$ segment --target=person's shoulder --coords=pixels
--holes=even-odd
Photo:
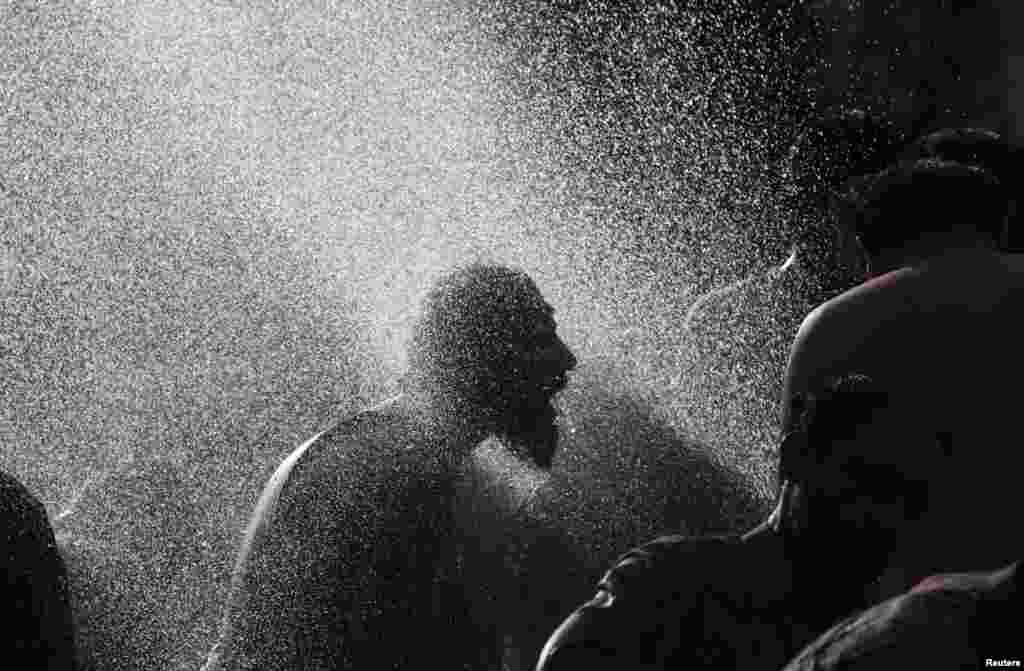
[[[355,414],[322,430],[289,452],[276,467],[266,482],[254,515],[265,522],[284,508],[327,505],[338,495],[351,489],[353,484],[343,487],[345,479],[360,483],[364,490],[374,482],[372,475],[388,459],[380,447],[389,445],[382,435],[391,424],[386,417],[387,411],[379,408],[372,408]]]
[[[866,669],[935,666],[942,668],[971,668],[977,662],[971,641],[971,622],[977,613],[979,600],[973,590],[948,578],[939,583],[923,586],[888,600],[841,621],[810,644],[786,667],[786,671],[825,671],[833,669]]]
[[[56,556],[56,542],[53,529],[45,508],[41,501],[34,495],[15,477],[0,470],[0,542],[5,543],[7,550],[3,560],[8,569],[17,564],[25,570],[38,570],[38,561],[51,562]]]
[[[36,501],[36,498],[21,481],[11,474],[0,469],[0,490],[4,495],[22,500],[31,501]]]
[[[911,268],[904,268],[870,278],[822,303],[809,312],[801,324],[797,338],[825,329],[839,328],[859,322],[866,313],[877,311],[882,303],[896,300],[896,294],[902,291],[904,286],[915,271]]]
[[[410,434],[416,429],[417,424],[413,416],[399,399],[393,399],[358,412],[334,424],[320,434],[316,439],[316,445],[323,446],[344,444],[356,441],[370,441]]]
[[[643,598],[653,592],[680,596],[683,591],[700,589],[702,585],[714,582],[741,551],[742,542],[739,536],[710,536],[698,537],[682,535],[667,535],[642,544],[619,557],[599,583],[601,589],[613,594],[618,598]]]
[[[806,347],[808,342],[823,340],[832,344],[843,340],[858,341],[864,332],[876,330],[880,323],[909,318],[915,319],[922,314],[928,314],[936,307],[956,304],[991,303],[983,294],[992,293],[996,302],[1006,298],[1015,287],[1024,288],[1024,256],[1017,258],[1010,255],[990,253],[966,253],[932,260],[928,262],[899,268],[870,278],[822,304],[810,312],[800,325],[794,347]]]
[[[863,342],[865,335],[874,332],[885,315],[892,315],[909,308],[907,285],[915,271],[907,268],[871,278],[824,302],[813,309],[803,318],[797,330],[790,349],[790,374],[797,373],[811,365],[816,366],[832,360],[846,348],[859,346]]]
[[[404,479],[407,485],[436,481],[439,446],[433,441],[431,429],[418,414],[400,400],[392,400],[357,413],[327,428],[292,451],[279,465],[264,488],[264,500],[276,507],[283,498],[292,506],[301,504],[307,507],[320,504],[347,508],[371,506],[380,495],[395,496],[410,487],[395,488],[392,481],[397,477]]]
[[[808,646],[786,669],[790,671],[826,671],[830,669],[864,669],[930,666],[941,668],[972,668],[978,661],[976,653],[982,643],[1000,647],[1019,638],[1015,626],[1010,633],[1006,624],[1017,619],[1019,607],[1020,561],[995,570],[933,575],[923,580],[910,590],[841,621]]]
[[[675,535],[657,538],[622,555],[600,581],[596,595],[574,611],[550,638],[542,653],[539,668],[548,671],[577,668],[663,668],[668,659],[678,661],[689,653],[700,657],[707,628],[720,630],[735,616],[732,599],[726,597],[739,567],[735,560],[744,544],[738,536],[699,537]],[[641,666],[645,660],[655,666]]]
[[[24,523],[30,521],[37,523],[42,522],[49,524],[45,508],[38,498],[18,479],[5,471],[0,470],[0,514],[9,522],[17,522]]]
[[[325,429],[292,452],[282,465],[291,460],[296,462],[294,470],[303,474],[332,473],[337,468],[349,468],[361,464],[368,468],[385,465],[389,459],[423,435],[423,430],[410,413],[404,411],[400,403],[391,401],[360,411]]]
[[[908,594],[927,594],[939,592],[962,592],[980,599],[999,600],[1020,599],[1021,562],[1018,561],[995,570],[937,574],[924,579],[910,590]]]

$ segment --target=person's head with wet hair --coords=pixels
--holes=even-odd
[[[860,109],[831,109],[810,121],[799,133],[788,154],[788,179],[790,186],[787,202],[792,218],[791,239],[801,254],[816,268],[816,272],[835,282],[846,282],[845,275],[857,272],[858,261],[853,247],[844,243],[849,236],[847,220],[856,191],[850,187],[862,176],[878,172],[893,161],[902,149],[905,139],[899,130],[885,118]]]
[[[962,128],[947,128],[930,133],[918,139],[912,146],[912,158],[928,158],[977,166],[992,173],[1001,183],[1007,203],[1008,226],[1015,228],[1014,222],[1020,209],[1018,203],[1022,182],[1021,169],[1024,165],[1024,149],[1009,143],[998,133],[990,129],[966,127]],[[1020,235],[1014,236],[1015,230],[1005,231],[1003,245],[1019,247],[1020,242],[1014,242]]]
[[[877,274],[891,270],[911,259],[920,259],[959,247],[998,246],[1007,213],[1007,204],[1001,184],[992,173],[978,166],[934,159],[899,162],[872,177],[865,188],[857,217],[856,231],[858,239],[868,258],[872,273]]]
[[[576,358],[556,333],[553,308],[546,302],[532,279],[521,271],[494,264],[477,263],[457,269],[442,277],[428,293],[410,342],[408,379],[416,391],[426,394],[447,420],[503,435],[515,442],[530,444],[529,451],[536,464],[549,466],[557,439],[556,414],[551,400],[567,383],[566,373],[576,366]]]

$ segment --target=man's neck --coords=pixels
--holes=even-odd
[[[455,462],[459,462],[494,431],[491,425],[481,421],[480,417],[444,402],[443,397],[412,386],[407,386],[400,395],[391,401],[404,407],[417,418],[420,423],[429,432],[432,440],[445,446],[444,453]]]

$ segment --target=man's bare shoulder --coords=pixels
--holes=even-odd
[[[853,325],[864,324],[864,316],[889,307],[896,309],[905,302],[903,298],[917,271],[911,268],[903,268],[868,280],[834,297],[815,308],[805,317],[798,331],[797,338],[800,339],[822,331],[841,331]]]
[[[867,669],[915,667],[950,668],[974,668],[981,664],[978,634],[989,635],[988,643],[1019,640],[1016,631],[1009,635],[1002,633],[1001,628],[1011,628],[1017,608],[1016,586],[1019,580],[1019,562],[999,570],[931,576],[910,591],[844,620],[822,635],[786,667],[787,671],[825,671],[833,669]]]
[[[1010,306],[1013,299],[1024,303],[1024,255],[1016,256],[981,252],[952,255],[911,267],[906,267],[872,278],[817,307],[803,320],[794,343],[793,356],[808,355],[819,341],[835,352],[844,343],[860,343],[866,333],[876,333],[880,326],[917,321],[918,317],[952,309],[951,314],[961,314],[965,311],[987,313],[1002,306]]]
[[[725,668],[736,668],[735,660],[748,657],[738,648],[757,647],[752,638],[766,633],[751,615],[750,608],[760,611],[772,607],[774,587],[763,589],[764,584],[776,582],[771,544],[752,543],[740,536],[715,536],[709,537],[665,536],[640,546],[622,556],[603,578],[596,595],[576,610],[554,634],[543,651],[541,667],[546,671],[565,668],[646,668],[689,668],[688,664],[717,664]],[[765,641],[778,635],[773,629]],[[786,592],[785,584],[777,589]]]
[[[807,373],[819,376],[834,364],[844,363],[844,358],[859,347],[868,335],[876,333],[881,324],[893,321],[920,310],[917,300],[920,290],[914,286],[919,283],[919,269],[903,268],[871,279],[842,293],[813,309],[801,322],[791,347],[787,380],[803,391],[802,379]]]
[[[737,563],[738,557],[743,551],[741,538],[737,536],[715,536],[701,537],[670,535],[661,537],[637,547],[618,558],[599,583],[600,588],[618,598],[645,600],[647,596],[656,595],[662,600],[669,595],[678,600],[685,600],[686,594],[701,593],[707,586],[717,584]]]
[[[361,465],[370,470],[389,465],[396,455],[424,442],[425,429],[407,409],[397,402],[389,402],[360,412],[326,429],[296,451],[302,453],[297,470],[329,473],[352,468]]]
[[[267,482],[257,506],[257,515],[266,522],[283,514],[305,514],[314,509],[322,510],[373,504],[376,491],[388,485],[388,478],[403,451],[407,451],[423,433],[409,414],[396,404],[385,404],[358,413],[322,431],[289,453],[278,466]]]

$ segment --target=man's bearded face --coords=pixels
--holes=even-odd
[[[516,448],[524,450],[539,467],[550,468],[557,447],[558,435],[557,418],[558,414],[553,402],[554,398],[566,385],[568,372],[576,366],[576,358],[558,335],[552,308],[541,300],[538,309],[531,311],[524,323],[524,328],[513,336],[507,344],[508,353],[505,382],[502,389],[502,403],[505,409],[503,430]]]
[[[463,414],[466,421],[486,425],[487,430],[507,439],[515,449],[543,467],[551,464],[557,441],[557,413],[551,400],[566,385],[566,373],[576,366],[576,358],[557,334],[552,308],[543,298],[533,281],[524,273],[499,266],[472,265],[443,279],[427,298],[424,315],[415,332],[411,349],[412,366],[440,397],[450,400],[453,412]]]

